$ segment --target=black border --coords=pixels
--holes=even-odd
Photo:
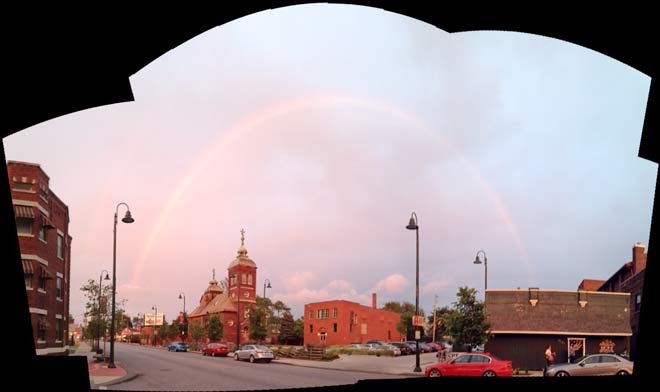
[[[162,54],[211,28],[252,13],[288,5],[303,4],[307,2],[264,1],[240,6],[210,6],[194,5],[138,10],[132,8],[119,11],[59,9],[55,10],[3,10],[0,26],[0,70],[4,107],[0,121],[0,136],[4,137],[28,127],[65,114],[98,106],[134,100],[128,78]],[[476,30],[503,30],[525,32],[557,38],[596,50],[631,66],[652,78],[651,87],[638,156],[659,163],[658,132],[658,82],[653,79],[659,71],[655,53],[658,47],[657,17],[646,7],[579,9],[572,5],[538,5],[518,8],[490,5],[485,7],[469,4],[463,8],[444,4],[374,1],[354,1],[349,4],[371,6],[415,18],[449,32]],[[2,260],[9,264],[9,283],[1,285],[3,302],[8,308],[5,332],[6,352],[11,352],[8,374],[34,373],[26,381],[34,387],[42,386],[48,389],[89,390],[86,367],[73,357],[47,358],[35,354],[8,180],[6,170],[0,170],[0,239]],[[646,318],[657,311],[657,290],[647,282],[657,279],[655,247],[658,230],[656,219],[652,219],[639,336],[640,341],[651,342],[652,336]],[[638,344],[639,349],[634,376],[626,380],[589,380],[589,386],[628,387],[644,376],[652,374],[651,345]],[[509,387],[515,389],[554,385],[554,380],[517,379]],[[388,381],[387,386],[408,387],[411,382],[428,389],[432,380],[413,380]],[[462,386],[484,386],[481,380],[460,380]],[[371,380],[346,389],[370,388],[379,382]],[[652,218],[659,216],[654,202]],[[442,380],[444,385],[454,385],[454,381]],[[656,178],[656,200],[658,195],[658,182]],[[6,160],[3,146],[0,155]]]

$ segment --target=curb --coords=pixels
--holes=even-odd
[[[113,385],[133,380],[134,379],[143,374],[139,373],[135,373],[127,370],[127,374],[114,380],[108,381],[102,383],[96,384],[91,384],[92,387],[110,386]]]
[[[279,362],[279,360],[273,360],[273,363],[292,366],[305,367],[324,370],[328,370],[346,372],[354,372],[374,374],[396,376],[406,376],[423,377],[423,372],[419,373],[401,372],[397,373],[371,370],[349,369],[343,369],[326,367],[318,366],[311,366],[291,363],[285,362]]]

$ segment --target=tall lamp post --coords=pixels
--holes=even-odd
[[[484,263],[485,273],[485,277],[484,294],[485,297],[485,291],[487,288],[487,259],[486,254],[483,250],[479,250],[474,261],[474,264],[480,264],[482,263],[479,257],[479,254],[482,253],[484,258],[483,265]]]
[[[182,324],[183,322],[182,335],[182,340],[185,342],[186,329],[187,325],[186,320],[187,322],[186,313],[186,303],[185,294],[184,292],[180,292],[178,297],[179,299],[183,299],[183,317]]]
[[[264,290],[264,294],[263,298],[266,298],[266,288],[272,288],[271,284],[269,280],[270,279],[265,279],[264,283],[264,287],[263,292]]]
[[[153,304],[152,309],[155,312],[153,320],[154,320],[153,325],[153,346],[157,345],[156,344],[156,326],[158,317],[157,310],[157,306]]]
[[[105,272],[106,273],[105,280],[109,280],[109,278],[108,271],[104,269],[101,272],[99,280],[99,287],[98,306],[99,316],[97,332],[97,352],[100,348],[101,324],[101,314],[102,314],[101,310],[102,288],[102,282],[103,272]]]
[[[415,301],[415,316],[419,316],[419,234],[418,219],[416,213],[412,212],[409,224],[405,227],[410,230],[415,230],[416,234],[416,278]],[[420,362],[419,343],[419,327],[415,326],[416,357],[416,365],[413,371],[416,372],[421,372]]]
[[[134,221],[131,215],[129,206],[124,202],[117,204],[114,216],[113,241],[113,273],[112,304],[112,322],[111,324],[110,361],[107,368],[115,368],[116,366],[114,362],[114,352],[115,330],[115,310],[116,306],[115,302],[116,290],[116,244],[118,216],[118,210],[121,205],[124,205],[127,209],[125,216],[122,218],[122,222],[127,223],[133,223]]]

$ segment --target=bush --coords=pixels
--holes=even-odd
[[[335,352],[326,352],[325,354],[324,352],[322,359],[325,360],[331,360],[338,359],[339,357],[339,355]]]

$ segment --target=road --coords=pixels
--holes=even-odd
[[[135,379],[108,387],[108,389],[120,390],[242,390],[310,387],[352,384],[361,379],[401,378],[396,376],[310,368],[276,363],[260,363],[238,362],[231,358],[202,356],[198,353],[170,352],[161,349],[123,344],[117,344],[115,348],[115,359],[124,369],[140,374]]]

